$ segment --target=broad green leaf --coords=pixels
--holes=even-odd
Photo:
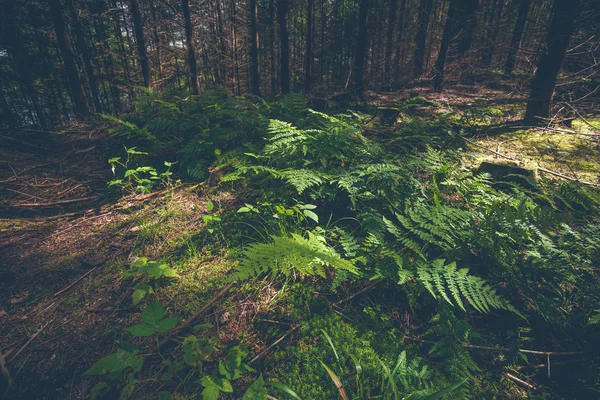
[[[268,393],[266,389],[264,380],[261,374],[252,384],[247,390],[243,396],[242,400],[266,400]]]
[[[99,360],[89,369],[83,375],[103,375],[111,371],[119,370],[123,369],[122,353],[116,352],[105,357]]]
[[[163,319],[157,323],[155,331],[159,333],[164,333],[172,329],[178,324],[179,320],[178,318],[172,317],[171,318],[167,318]]]
[[[308,210],[304,210],[303,212],[306,217],[311,219],[318,223],[319,222],[318,217],[318,215],[312,211]]]
[[[219,388],[216,386],[208,386],[207,388],[206,386],[202,392],[202,396],[203,400],[218,400],[220,392]]]
[[[168,277],[178,277],[178,275],[175,269],[171,268],[167,268],[162,271],[163,276]]]
[[[147,323],[152,325],[156,325],[159,321],[165,317],[165,308],[160,302],[156,301],[151,301],[148,305],[142,312],[142,320]]]
[[[133,335],[139,337],[145,337],[153,335],[155,332],[155,328],[151,325],[144,323],[140,323],[127,328],[127,331]]]
[[[214,203],[212,201],[208,201],[206,205],[208,211],[211,212],[213,211],[214,207]]]

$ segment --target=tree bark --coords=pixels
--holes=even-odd
[[[76,9],[73,3],[73,0],[66,0],[66,5],[71,17],[71,21],[76,39],[77,46],[81,55],[90,88],[93,105],[96,112],[102,112],[98,90],[98,82],[91,62],[90,51],[86,41],[81,23]]]
[[[364,76],[363,78],[367,41],[367,21],[369,4],[369,0],[361,0],[360,2],[358,28],[358,34],[354,62],[354,67],[352,73],[352,90],[362,99],[364,96]]]
[[[277,92],[276,60],[275,51],[275,4],[274,0],[269,0],[268,22],[269,30],[269,45],[270,61],[270,65],[271,95],[275,95]]]
[[[70,44],[68,35],[66,31],[64,18],[61,10],[60,0],[49,0],[50,11],[60,51],[63,59],[74,107],[75,114],[79,117],[87,117],[89,114],[84,95],[83,90],[75,62],[74,56]]]
[[[443,90],[445,65],[448,57],[448,51],[451,40],[456,39],[457,43],[455,56],[464,57],[470,48],[472,40],[472,34],[476,24],[475,14],[478,6],[478,0],[451,0],[448,11],[438,57],[434,66],[434,70],[433,87],[435,91],[439,91]]]
[[[313,0],[307,0],[307,23],[306,38],[305,61],[305,69],[304,88],[306,92],[311,92],[312,78],[311,69],[313,60],[312,43],[313,8]]]
[[[287,94],[290,90],[290,82],[289,59],[289,41],[287,25],[288,0],[278,0],[277,14],[279,27],[280,45],[280,78],[281,94]]]
[[[14,115],[4,94],[3,87],[2,77],[0,77],[0,111],[2,111],[1,116],[2,114],[2,120],[7,123],[8,128],[15,128],[18,124],[16,119]]]
[[[551,101],[559,71],[563,60],[573,31],[575,18],[576,18],[581,0],[555,0],[552,18],[548,30],[546,42],[546,50],[540,58],[537,70],[531,84],[530,94],[524,120],[529,123],[533,123],[539,118],[547,118],[549,115]]]
[[[516,23],[513,31],[510,45],[504,70],[504,75],[508,77],[512,74],[516,63],[524,29],[527,18],[528,12],[531,2],[531,0],[519,0],[519,8]]]
[[[492,14],[486,30],[486,36],[484,41],[484,45],[482,49],[482,68],[489,68],[491,65],[494,53],[497,38],[500,27],[499,27],[502,16],[503,9],[505,1],[503,0],[494,0],[493,5]]]
[[[384,67],[384,71],[385,77],[388,82],[391,80],[391,66],[393,46],[393,35],[395,27],[396,22],[397,6],[397,0],[391,0],[390,3],[388,24],[387,28],[386,37],[386,43]],[[397,43],[398,47],[401,43]]]
[[[132,21],[134,26],[134,32],[140,65],[142,72],[144,87],[149,87],[150,83],[150,73],[146,45],[144,37],[142,19],[137,0],[130,0],[130,9],[132,17]]]
[[[107,40],[107,36],[104,22],[106,17],[104,14],[106,10],[104,0],[96,0],[93,11],[96,14],[94,20],[94,28],[97,40],[103,48],[103,65],[107,80],[109,84],[114,112],[118,113],[121,108],[120,92],[117,83],[115,70],[112,58],[111,50]]]
[[[189,6],[189,0],[182,0],[182,8],[183,12],[186,41],[189,87],[192,95],[198,95],[199,93],[197,74],[197,67],[192,25],[191,20]]]
[[[427,34],[433,1],[431,0],[421,0],[418,17],[418,26],[415,38],[415,49],[413,63],[413,73],[415,78],[420,77],[423,73]]]
[[[261,96],[260,83],[258,52],[258,42],[257,19],[257,4],[256,0],[249,0],[250,12],[250,49],[251,89],[251,93],[257,96]]]

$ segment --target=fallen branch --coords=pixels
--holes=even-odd
[[[13,355],[9,361],[14,361],[19,354],[32,342],[37,338],[40,334],[53,320],[52,320],[48,322],[33,335],[17,352]]]
[[[83,279],[94,271],[97,267],[93,267],[93,268],[80,277],[63,289],[58,292],[54,294],[54,298],[55,297],[63,293],[72,287]]]
[[[98,195],[81,198],[66,200],[57,201],[48,203],[31,203],[17,204],[12,206],[8,206],[8,208],[23,208],[44,207],[48,207],[58,205],[67,204],[85,201],[93,200],[98,198]]]
[[[10,372],[7,367],[4,355],[0,352],[0,373],[3,375],[2,384],[0,384],[0,388],[4,393],[10,389],[13,383],[13,381]]]
[[[380,282],[375,282],[375,283],[368,285],[362,289],[356,292],[350,296],[343,299],[337,302],[333,303],[333,306],[338,306],[349,301],[355,297],[375,287]]]
[[[541,351],[525,349],[517,349],[518,352],[524,353],[549,356],[556,355],[558,356],[563,355],[578,355],[585,354],[582,352],[563,352],[545,351]],[[465,344],[458,345],[464,348],[474,349],[495,351],[506,352],[512,351],[513,349],[502,347],[497,347],[481,346]],[[431,344],[435,344],[438,342],[433,341],[410,337],[405,337],[405,340],[408,340]]]
[[[505,372],[504,375],[515,382],[527,387],[528,388],[534,391],[538,389],[533,385],[511,374],[507,372]]]
[[[280,343],[288,336],[293,332],[300,327],[300,324],[297,324],[289,330],[281,337],[276,341],[266,348],[252,359],[249,363],[250,364],[254,363],[256,361],[261,358],[271,349]]]
[[[165,345],[172,337],[189,326],[201,315],[213,305],[216,301],[230,290],[237,281],[232,281],[219,292],[207,303],[201,308],[191,317],[178,327],[174,329],[160,342],[158,347],[159,349]]]

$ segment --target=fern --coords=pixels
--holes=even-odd
[[[325,267],[331,267],[337,270],[347,271],[353,274],[358,274],[357,268],[350,262],[340,257],[331,247],[327,246],[323,237],[309,232],[307,239],[299,234],[293,234],[289,237],[285,236],[272,236],[272,243],[253,244],[246,249],[241,262],[237,269],[234,279],[245,280],[267,272],[282,273],[287,276],[296,271],[305,275],[318,275],[325,278]]]
[[[416,272],[416,277],[424,286],[434,298],[442,297],[448,304],[453,306],[457,305],[464,311],[466,311],[464,304],[465,299],[475,310],[484,313],[490,312],[492,308],[515,311],[486,281],[478,277],[468,274],[468,268],[457,269],[455,261],[449,264],[445,264],[445,260],[441,259],[436,259],[428,266],[418,266]]]

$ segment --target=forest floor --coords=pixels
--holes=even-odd
[[[216,245],[201,218],[210,212],[207,205],[210,200],[218,213],[237,209],[253,194],[231,185],[177,185],[150,195],[141,194],[109,199],[104,191],[111,174],[107,160],[114,148],[106,132],[94,126],[81,125],[60,133],[28,132],[1,135],[6,145],[0,149],[0,259],[0,350],[14,383],[4,399],[79,399],[85,397],[93,384],[83,374],[93,363],[113,350],[116,340],[123,339],[122,326],[132,324],[139,319],[139,307],[132,307],[130,299],[133,282],[124,280],[121,273],[132,256],[174,260],[180,279],[160,291],[160,300],[175,314],[192,315],[225,286],[225,277],[235,263],[227,251]],[[366,134],[392,148],[415,129],[436,128],[440,118],[463,118],[471,127],[467,142],[463,142],[465,164],[475,166],[483,160],[496,160],[502,154],[526,165],[542,167],[560,174],[597,184],[600,167],[597,137],[515,126],[524,106],[524,98],[505,91],[456,86],[440,95],[426,91],[385,93],[368,93],[367,100],[371,107],[398,107],[413,95],[426,100],[401,109],[394,127],[365,127]],[[278,338],[261,333],[260,313],[278,305],[275,292],[266,281],[253,288],[235,287],[215,303],[203,319],[211,322],[223,342],[234,342],[241,334],[252,343],[251,356],[264,356],[263,351]],[[590,135],[596,132],[589,124],[600,126],[599,119],[574,121],[573,131]]]

